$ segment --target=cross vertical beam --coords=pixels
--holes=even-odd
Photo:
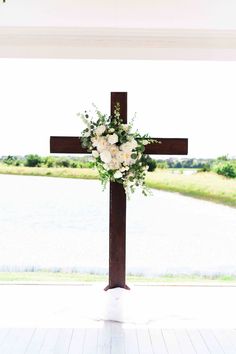
[[[109,283],[105,290],[106,290],[118,287],[129,289],[127,285],[125,280],[126,276],[126,196],[125,191],[123,185],[116,182],[110,182],[110,207],[109,230]],[[125,124],[127,121],[127,92],[111,92],[111,116],[113,116],[115,107],[118,102],[120,105],[120,116]]]

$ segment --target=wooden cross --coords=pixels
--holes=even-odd
[[[116,182],[110,182],[110,208],[109,231],[109,283],[105,290],[118,287],[129,289],[126,283],[126,274],[125,270],[126,262],[126,197],[123,185]],[[162,143],[152,143],[145,146],[145,153],[148,154],[175,155],[186,155],[188,150],[188,140],[184,139],[152,138]],[[50,153],[82,153],[87,154],[88,152],[82,145],[81,140],[77,137],[60,137],[54,136],[50,138]],[[120,115],[124,123],[127,123],[127,92],[111,92],[111,116],[113,116],[115,106],[118,102],[120,105]]]

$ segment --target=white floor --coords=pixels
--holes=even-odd
[[[105,284],[100,284],[92,285],[0,285],[0,327],[30,327],[63,328],[96,327],[108,320],[121,322],[127,325],[133,324],[158,328],[225,328],[232,329],[236,328],[236,308],[235,304],[236,294],[236,287],[211,287],[189,286],[132,286],[130,291],[119,289],[111,290],[107,292],[102,291]]]

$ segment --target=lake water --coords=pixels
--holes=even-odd
[[[102,193],[100,183],[96,181],[40,177],[16,176],[0,175],[0,270],[25,270],[46,268],[56,270],[77,270],[101,273],[107,272],[108,266],[108,190]],[[159,191],[153,191],[153,197],[145,197],[140,194],[135,194],[128,203],[127,220],[127,269],[129,273],[153,275],[168,273],[202,273],[206,274],[225,273],[236,273],[236,209],[182,196],[178,194]]]

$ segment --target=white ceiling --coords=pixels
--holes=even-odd
[[[230,0],[82,0],[6,0],[6,4],[0,3],[0,57],[45,57],[123,59],[191,59],[236,60],[236,0]]]
[[[30,0],[6,0],[6,4],[1,4],[0,9],[0,26],[26,26],[67,27],[89,27],[130,28],[150,28],[213,29],[236,29],[236,0],[118,0]]]

